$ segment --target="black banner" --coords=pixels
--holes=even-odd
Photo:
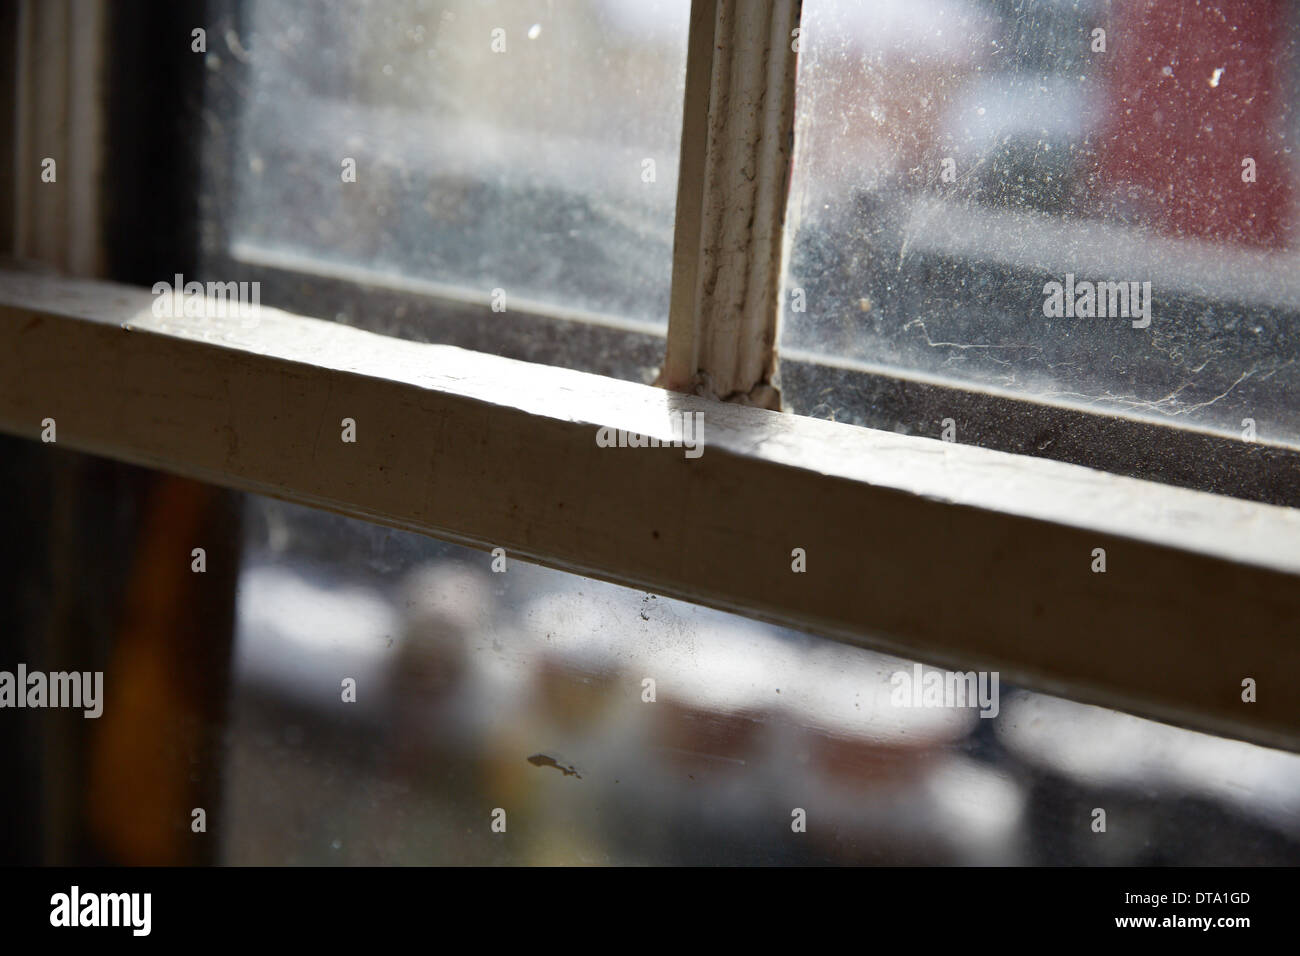
[[[862,871],[804,870],[546,871],[519,869],[54,869],[0,870],[0,918],[8,941],[75,936],[80,941],[269,941],[338,943],[382,939],[394,933],[498,937],[513,930],[574,941],[659,936],[678,925],[713,924],[720,935],[750,935],[778,924],[819,931],[850,918],[871,931],[924,943],[987,940],[990,934],[1034,933],[1062,939],[1103,934],[1153,939],[1198,934],[1226,942],[1259,929],[1278,931],[1287,924],[1294,872],[1286,869],[875,869]]]

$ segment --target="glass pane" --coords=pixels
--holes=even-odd
[[[214,87],[232,99],[231,188],[227,251],[239,260],[335,274],[383,286],[491,304],[501,323],[525,304],[666,325],[689,0],[512,0],[508,2],[377,0],[360,5],[254,1],[245,4],[242,28],[208,54]],[[237,70],[237,85],[224,75]]]
[[[419,536],[24,441],[0,438],[0,492],[29,506],[5,511],[0,591],[14,614],[0,632],[0,671],[99,673],[97,719],[70,705],[2,710],[0,754],[13,771],[0,806],[17,823],[0,833],[0,863],[152,864],[629,863],[1300,864],[1300,756],[1176,728],[974,677],[965,697],[949,696],[949,674],[908,661],[670,599],[505,559]],[[205,810],[206,831],[193,830],[194,808]],[[1105,810],[1105,837],[1093,829]]]
[[[492,555],[253,497],[245,514],[248,538],[239,589],[223,859],[233,864],[540,863],[777,863],[1150,864],[1300,862],[1300,756],[1178,729],[977,679],[977,696],[929,706],[920,692],[899,696],[920,665],[717,611],[515,561],[494,573]],[[1106,839],[1093,832],[1096,807],[1107,813]],[[347,677],[356,680],[356,702],[342,701]],[[505,833],[491,829],[497,809],[505,811]]]
[[[783,346],[903,372],[1242,435],[1278,442],[1300,443],[1300,252],[1297,248],[1297,6],[1276,0],[1221,0],[1215,3],[1051,0],[805,0]],[[852,418],[850,392],[825,395],[831,413]]]

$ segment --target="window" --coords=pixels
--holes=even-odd
[[[1223,460],[1243,440],[1293,450],[1299,437],[1295,325],[1297,163],[1292,146],[1298,96],[1295,11],[1286,5],[1087,2],[819,2],[804,5],[783,349],[799,360],[795,408],[803,413],[937,437],[950,419],[957,439],[1293,504],[1257,455]],[[1235,441],[1162,455],[1145,421],[1225,436]],[[1158,462],[1210,452],[1216,462],[1199,470]],[[1054,420],[1016,397],[1062,409]]]
[[[1291,148],[1297,87],[1294,11],[1285,5],[1100,3],[858,3],[828,1],[805,5],[799,132],[792,220],[798,223],[788,284],[800,290],[800,301],[787,311],[786,342],[794,348],[1039,398],[1294,446],[1300,434],[1294,315],[1296,160]],[[826,411],[854,403],[851,392],[831,389]]]
[[[666,323],[688,3],[431,3],[393,0],[366,5],[361,21],[347,6],[321,12],[304,3],[252,4],[243,10],[242,23],[208,52],[209,96],[227,122],[211,138],[230,179],[214,174],[213,226],[223,229],[225,245],[213,254],[243,263],[281,265],[311,274],[334,274],[489,307],[481,322],[506,323],[527,307],[605,318],[622,326],[652,330]]]
[[[894,698],[914,663],[647,593],[516,562],[495,573],[490,555],[251,496],[238,597],[227,863],[330,863],[771,864],[1170,864],[1292,862],[1300,855],[1297,790],[1300,757],[1166,726],[1012,687],[999,687],[997,709],[899,707]],[[1124,825],[1103,845],[1074,823],[1100,805]],[[520,836],[502,843],[481,822],[505,793]],[[366,691],[353,712],[339,708],[334,690],[339,673],[354,674]],[[806,841],[785,823],[796,806],[818,822]]]
[[[102,637],[41,652],[116,661],[123,676],[158,649],[200,698],[168,753],[208,768],[224,754],[233,861],[406,862],[448,840],[487,792],[513,791],[539,828],[508,850],[464,844],[477,861],[1293,862],[1296,727],[1294,624],[1300,617],[1300,464],[1290,339],[1292,16],[1278,7],[1257,18],[1229,3],[1177,33],[1151,4],[697,0],[687,3],[370,3],[349,12],[302,3],[222,2],[72,20],[23,5],[16,63],[84,48],[106,58],[107,92],[83,96],[95,58],[67,63],[73,124],[42,108],[49,86],[4,88],[18,126],[11,252],[77,273],[53,277],[23,262],[0,272],[0,428],[14,435],[16,488],[67,483],[42,516],[123,475],[113,548],[145,571],[103,581],[103,607],[83,611]],[[766,786],[743,807],[740,828],[790,802],[802,767],[811,802],[847,836],[831,843],[691,836],[724,796]],[[184,586],[152,605],[149,570],[202,546],[165,537],[176,526],[210,541],[211,578],[210,658],[169,639],[186,621]],[[105,725],[140,772],[115,778],[91,751],[85,777],[112,796],[88,811],[75,773],[64,805],[94,814],[140,802],[134,781],[167,778],[176,765],[128,746],[160,720],[145,706]],[[892,677],[918,665],[1002,680],[998,717],[896,702]],[[1130,309],[1153,309],[1115,321],[1053,315],[1049,283],[1126,283]],[[1100,852],[1069,830],[1104,791],[1144,825]],[[168,833],[146,827],[98,850],[119,859],[174,861]],[[623,785],[648,798],[651,819],[574,819]],[[155,282],[200,281],[196,313],[162,308]],[[65,575],[80,537],[48,542],[50,576]],[[256,283],[252,313],[224,309],[229,283]],[[1162,107],[1171,125],[1145,125],[1113,104]],[[124,606],[155,644],[106,624]],[[1220,167],[1249,145],[1257,179]],[[685,421],[704,422],[698,457],[680,442]],[[1185,833],[1213,825],[1231,836],[1190,847]],[[21,647],[38,648],[42,617],[25,616]],[[555,800],[582,772],[586,805]],[[429,758],[447,771],[445,790],[420,775]],[[356,704],[345,730],[321,707]],[[296,818],[284,802],[297,794],[320,812]],[[231,725],[220,698],[233,659]]]

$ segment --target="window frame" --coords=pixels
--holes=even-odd
[[[10,275],[0,296],[0,429],[39,440],[45,419],[54,418],[61,445],[398,527],[711,606],[958,669],[999,670],[1008,681],[1232,736],[1296,749],[1300,697],[1277,691],[1296,670],[1295,622],[1300,619],[1300,511],[1110,475],[1077,466],[796,416],[448,346],[406,341],[264,308],[254,329],[238,317],[192,321],[154,317],[150,290],[78,280]],[[692,460],[682,448],[609,448],[596,442],[600,428],[673,440],[675,415],[704,415],[704,454]],[[1250,676],[1270,689],[1255,704],[1241,702],[1241,681]],[[342,442],[344,419],[355,421],[357,441]],[[1093,573],[1097,547],[1106,551],[1106,573]],[[793,570],[795,548],[805,549],[807,571]]]
[[[714,0],[692,6],[693,48],[689,48],[675,229],[673,283],[668,328],[512,298],[508,323],[490,309],[488,289],[455,288],[257,250],[240,250],[221,211],[233,189],[229,163],[221,147],[203,151],[201,172],[212,195],[196,271],[262,284],[268,301],[290,302],[305,315],[327,315],[368,330],[625,378],[643,370],[642,379],[684,391],[756,393],[760,405],[817,414],[828,392],[848,396],[852,424],[907,434],[940,437],[946,417],[957,421],[959,443],[1093,467],[1121,474],[1266,503],[1300,507],[1300,448],[1262,438],[1253,441],[1173,421],[1099,410],[778,345],[782,289],[764,283],[784,275],[782,242],[788,169],[793,152],[793,90],[798,58],[784,34],[794,32],[799,4],[741,3],[742,20]],[[744,218],[736,213],[761,206],[768,218],[767,230],[751,229],[749,249],[762,266],[731,256],[709,261],[711,285],[731,288],[733,297],[712,301],[703,294],[702,247]],[[754,139],[752,129],[727,129],[725,107],[711,121],[709,104],[738,97],[767,102],[767,97],[745,83],[756,73],[781,86],[772,127]],[[207,17],[214,37],[243,28],[241,0],[209,0]],[[714,57],[721,40],[743,31],[754,48],[749,58]],[[245,63],[227,55],[221,71],[225,88],[238,91],[249,81]],[[714,203],[707,223],[703,216],[705,190],[727,198],[744,188],[746,203]],[[734,169],[765,169],[767,178],[751,183]],[[758,277],[762,292],[746,303],[743,293]],[[220,96],[207,109],[232,108],[234,103]],[[204,131],[196,124],[187,134],[197,137]]]
[[[537,322],[586,332],[604,347],[666,348],[665,381],[697,396],[454,347],[479,335],[484,303],[431,290],[377,289],[365,276],[309,278],[356,294],[421,298],[441,319],[436,346],[267,309],[255,329],[217,318],[190,324],[153,318],[146,288],[0,272],[0,430],[39,439],[44,417],[57,419],[59,444],[487,549],[499,547],[532,561],[960,669],[995,669],[1019,684],[1208,731],[1300,751],[1300,697],[1281,691],[1300,675],[1292,634],[1300,615],[1300,516],[1297,489],[1296,452],[1148,422],[1058,408],[846,364],[840,371],[850,380],[921,402],[964,401],[997,425],[958,444],[768,410],[775,384],[781,236],[794,110],[774,107],[756,139],[729,127],[723,108],[760,61],[764,83],[745,94],[786,105],[796,59],[786,38],[798,24],[798,0],[694,0],[670,322],[666,335],[549,310],[513,310],[512,350],[535,362],[567,361],[520,331]],[[671,437],[671,415],[698,411],[705,415],[705,453],[695,461],[672,449],[617,450],[596,445],[600,427]],[[767,223],[743,234],[743,255],[705,255],[726,231],[734,171],[756,161],[764,171],[740,205]],[[1098,442],[1155,441],[1169,458],[1132,454],[1134,472],[1169,485],[1089,469],[1107,465]],[[228,278],[307,275],[300,265],[265,262]],[[355,418],[362,439],[348,446],[330,437],[343,417]],[[786,354],[790,380],[824,359]],[[1241,702],[1241,681],[1250,676],[1264,687],[1256,704]],[[1108,553],[1105,575],[1090,570],[1097,546]],[[806,549],[808,572],[791,570],[794,548]],[[733,297],[705,297],[721,281]],[[1039,407],[1048,424],[1018,415]]]

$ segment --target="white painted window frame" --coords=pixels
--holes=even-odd
[[[0,429],[40,441],[46,418],[57,421],[57,444],[486,548],[500,547],[529,560],[964,670],[997,669],[1008,681],[1268,745],[1300,750],[1300,511],[1107,474],[1085,467],[776,413],[775,348],[783,202],[790,146],[795,0],[698,0],[693,6],[669,335],[661,389],[449,347],[415,343],[264,308],[258,319],[157,319],[147,289],[0,271]],[[681,413],[703,414],[705,453],[692,460],[679,448],[605,448],[596,441],[602,428],[671,440]],[[721,111],[747,98],[764,105],[745,127]],[[356,422],[357,442],[340,440],[345,417]],[[1241,700],[1247,678],[1259,685],[1255,703]],[[807,571],[793,570],[794,549],[804,549]],[[1097,549],[1105,549],[1106,571],[1094,572]]]

